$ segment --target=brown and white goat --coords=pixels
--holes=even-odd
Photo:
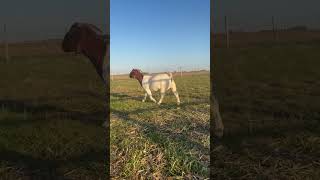
[[[65,35],[62,44],[62,50],[65,52],[71,52],[80,53],[86,56],[91,62],[95,68],[98,74],[106,87],[107,92],[106,93],[107,106],[109,106],[110,97],[108,93],[110,86],[109,78],[110,66],[110,34],[103,34],[102,31],[95,26],[91,24],[85,23],[80,23],[76,22],[71,26],[69,30]],[[111,108],[107,107],[107,116],[109,116]],[[109,122],[106,120],[103,125],[108,127]]]
[[[177,104],[180,105],[180,101],[175,82],[174,81],[172,75],[172,73],[164,73],[156,74],[150,75],[152,74],[143,75],[141,71],[137,69],[133,69],[130,73],[130,78],[134,78],[138,80],[141,86],[145,91],[144,99],[142,100],[144,103],[148,95],[150,99],[150,100],[158,104],[159,105],[162,103],[165,93],[167,90],[171,89],[177,100]],[[161,95],[160,99],[157,103],[155,99],[152,97],[152,91],[157,91],[160,90],[160,95]]]

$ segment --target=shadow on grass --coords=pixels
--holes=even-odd
[[[5,111],[17,113],[21,114],[24,117],[20,117],[24,120],[17,121],[5,120],[0,121],[1,126],[17,126],[30,123],[30,122],[43,121],[49,119],[57,119],[55,120],[63,119],[67,119],[79,121],[83,123],[96,124],[94,125],[100,126],[105,121],[106,115],[106,111],[97,111],[88,113],[76,111],[70,111],[63,108],[52,105],[46,104],[39,104],[35,105],[30,102],[17,100],[0,100],[0,111]]]
[[[75,169],[88,169],[92,163],[97,164],[107,164],[106,159],[106,150],[96,150],[98,151],[85,150],[85,153],[61,160],[52,158],[53,159],[43,159],[34,157],[30,155],[18,152],[1,147],[0,148],[0,162],[7,162],[9,166],[21,172],[23,177],[27,177],[31,179],[66,179],[66,175],[61,172],[61,168],[64,168],[68,164]],[[102,111],[88,112],[89,113],[74,111],[69,111],[57,106],[39,103],[35,104],[30,101],[11,100],[5,99],[7,100],[0,100],[0,112],[9,113],[8,117],[4,116],[3,117],[0,122],[0,126],[4,128],[7,127],[18,127],[24,125],[31,124],[35,122],[44,122],[47,120],[55,120],[64,119],[78,121],[85,124],[93,124],[100,127],[105,120],[106,113]],[[101,172],[94,173],[99,170],[92,170],[88,176],[101,176],[107,174]],[[11,117],[10,113],[14,113]]]
[[[141,102],[143,100],[144,96],[143,92],[140,96],[131,96],[126,94],[120,93],[110,93],[110,97],[116,98],[116,101],[120,101],[135,100]],[[153,94],[153,96],[156,100],[158,102],[160,98],[160,95],[157,93]],[[182,100],[181,104],[185,106],[189,105],[195,102],[191,101],[193,102],[183,102]],[[165,99],[171,96],[172,94],[172,99],[173,97],[175,101],[176,99],[171,92],[171,94],[169,93],[164,96]],[[148,96],[145,102],[148,103],[153,103]],[[169,105],[168,104],[164,102],[160,105],[165,108]],[[183,95],[179,95],[181,99],[184,99],[184,97]],[[204,100],[203,103],[208,103],[208,101],[206,100]],[[156,104],[155,102],[154,104]],[[195,103],[194,105],[196,105]]]
[[[104,95],[96,92],[90,91],[81,91],[79,90],[71,94],[74,96],[76,95],[80,97],[90,97],[100,100],[105,100],[106,98]]]
[[[122,112],[118,111],[117,116],[121,117],[125,119],[127,118],[129,114],[138,114],[146,112],[152,112],[152,111],[164,109],[169,110],[178,109],[182,111],[187,111],[187,109],[188,107],[198,105],[205,104],[209,103],[206,101],[200,101],[196,102],[182,102],[179,106],[175,103],[164,103],[160,105],[155,104],[157,103],[150,102],[146,102],[144,103],[149,103],[153,105],[154,106],[146,109],[138,109],[127,112]],[[197,127],[193,127],[194,131],[200,132],[205,134],[209,132],[209,126],[206,126],[206,128],[203,124],[197,123]],[[111,110],[111,114],[112,113],[117,111]],[[170,127],[170,125],[166,126],[169,127]],[[197,122],[192,122],[195,123]],[[124,117],[123,115],[124,113]]]
[[[64,160],[59,160],[43,159],[37,158],[30,156],[17,152],[1,148],[0,151],[0,158],[2,162],[6,161],[11,167],[19,169],[23,176],[33,179],[66,179],[65,173],[59,172],[59,168],[63,167],[64,165],[72,163],[85,167],[83,168],[87,167],[90,162],[99,162],[102,164],[106,164],[106,160],[100,157],[105,157],[105,151],[91,152],[87,152],[80,155],[68,158]],[[105,174],[104,172],[99,174]],[[79,168],[79,166],[76,167]]]
[[[142,101],[143,97],[144,96],[139,97],[141,96],[136,97],[138,96],[130,96],[126,94],[116,93],[110,93],[110,97],[114,97],[117,98],[117,101],[121,101],[132,100]]]
[[[269,140],[273,139],[273,140],[281,138],[286,138],[289,136],[294,136],[300,133],[311,133],[320,135],[320,124],[317,120],[305,119],[280,119],[284,116],[280,116],[280,118],[278,116],[277,120],[270,120],[261,125],[256,124],[250,133],[248,126],[235,128],[230,130],[226,129],[227,130],[224,135],[222,139],[215,138],[213,142],[217,145],[223,144],[227,147],[232,151],[236,153],[245,149],[251,144],[253,149],[257,149],[258,151],[262,152],[266,151],[266,147]],[[226,122],[225,127],[228,127],[228,124]],[[213,127],[211,130],[214,131]],[[213,134],[215,132],[210,132]]]
[[[209,148],[204,146],[204,145],[194,141],[188,138],[186,133],[178,133],[173,131],[171,127],[174,127],[174,121],[165,125],[161,126],[148,122],[138,120],[130,117],[130,115],[137,114],[145,112],[150,112],[155,110],[164,109],[169,109],[176,108],[176,105],[168,104],[163,104],[159,106],[157,104],[153,107],[145,109],[139,109],[127,112],[119,111],[111,108],[111,113],[120,118],[127,123],[134,125],[137,125],[143,129],[142,134],[152,142],[161,146],[165,148],[166,144],[170,141],[175,144],[179,144],[179,146],[183,148],[187,147],[191,149],[195,148],[201,151],[201,152],[210,150]],[[196,127],[192,127],[193,131],[204,133],[209,133],[209,127],[204,127],[195,122],[192,123],[196,123]],[[191,105],[203,104],[203,102],[193,102],[189,103],[184,103],[180,105],[180,108],[183,109]],[[191,124],[190,122],[185,122]]]
[[[196,142],[192,141],[188,138],[187,138],[185,134],[177,133],[176,133],[171,130],[170,131],[171,124],[168,124],[164,126],[160,127],[151,123],[143,122],[129,117],[129,114],[133,114],[131,112],[129,113],[125,113],[115,110],[111,110],[111,112],[125,121],[130,124],[137,125],[146,131],[142,132],[144,133],[145,137],[149,138],[152,142],[159,144],[164,147],[163,143],[165,139],[169,139],[179,144],[182,144],[189,147],[195,147],[198,149],[207,149],[208,151],[208,148],[203,146],[203,145]],[[158,138],[154,138],[153,134],[162,135],[162,140],[161,138],[160,142]]]

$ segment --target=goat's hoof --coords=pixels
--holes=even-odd
[[[142,102],[145,102],[145,100],[142,100]]]
[[[157,105],[160,105],[162,103],[157,103]]]

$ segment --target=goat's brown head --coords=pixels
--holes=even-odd
[[[62,44],[62,48],[64,52],[80,52],[80,43],[82,36],[82,32],[81,23],[74,23],[64,37]]]
[[[139,75],[142,74],[141,70],[137,69],[132,69],[132,70],[129,75],[130,78],[135,78]]]

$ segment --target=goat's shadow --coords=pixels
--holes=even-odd
[[[40,103],[43,101],[35,102],[31,100],[22,100],[2,99],[0,102],[0,113],[11,113],[19,115],[1,116],[0,125],[2,128],[11,127],[18,127],[38,122],[46,122],[46,120],[53,120],[58,121],[61,119],[78,121],[84,124],[91,124],[101,128],[102,130],[102,124],[105,120],[106,114],[104,111],[84,112],[65,110],[67,109],[51,104]],[[20,170],[23,174],[23,176],[34,179],[65,179],[65,175],[58,169],[69,163],[69,162],[75,164],[79,167],[87,168],[88,164],[93,163],[106,164],[106,150],[101,150],[93,151],[89,149],[82,154],[71,156],[63,160],[55,159],[56,158],[47,159],[37,158],[30,155],[12,150],[0,145],[0,156],[1,162],[6,162],[11,166]]]
[[[79,91],[81,90],[74,92],[71,94],[76,95],[83,97],[85,96],[93,98],[100,100],[104,100],[106,99],[105,94],[103,94],[91,91]]]
[[[225,132],[222,138],[213,137],[211,143],[211,147],[217,147],[220,145],[224,146],[234,153],[236,154],[240,153],[241,154],[243,150],[252,149],[261,153],[266,153],[273,156],[279,156],[273,153],[275,152],[268,146],[269,141],[273,141],[276,139],[281,139],[290,136],[294,136],[300,133],[308,132],[314,134],[320,135],[320,124],[314,120],[314,121],[298,121],[300,120],[291,121],[288,123],[280,122],[283,124],[280,124],[276,121],[272,120],[268,120],[271,122],[264,122],[264,124],[254,128],[250,130],[249,125],[244,127],[240,127],[231,129],[226,129],[229,127],[228,123],[228,119],[224,119],[225,125]],[[212,135],[215,133],[213,128],[211,128],[210,131]],[[279,115],[279,120],[285,116]],[[212,118],[210,120],[214,125],[214,119]],[[243,121],[247,121],[247,119],[243,118]],[[283,114],[287,114],[287,112],[283,112]],[[282,158],[286,158],[285,154]],[[286,121],[290,121],[287,118]]]
[[[181,144],[181,142],[184,142],[183,145],[195,148],[208,150],[208,148],[197,142],[195,142],[187,138],[185,134],[181,134],[175,133],[169,128],[173,126],[172,125],[171,123],[164,125],[160,128],[156,125],[152,123],[148,122],[140,121],[136,119],[130,117],[129,114],[138,113],[144,112],[145,110],[140,109],[133,112],[124,113],[120,111],[112,109],[111,112],[116,116],[118,116],[122,120],[130,124],[138,125],[139,126],[146,130],[142,132],[145,136],[153,142],[157,144],[163,145],[161,139],[159,142],[158,136],[156,139],[150,132],[163,136],[164,139],[167,138],[176,143]]]
[[[116,93],[112,92],[114,93],[110,93],[110,97],[115,98],[118,100],[123,101],[129,100],[130,99],[140,101],[142,101],[143,97],[144,96],[130,96],[126,94]]]
[[[100,127],[106,116],[106,111],[98,111],[87,113],[88,112],[83,112],[67,110],[61,107],[49,104],[44,104],[37,102],[36,104],[31,101],[10,100],[6,99],[7,100],[0,100],[0,111],[5,111],[12,112],[25,115],[24,120],[16,121],[8,119],[1,119],[0,124],[3,126],[18,126],[32,122],[41,121],[48,119],[56,119],[54,120],[65,119],[79,121],[83,123],[95,124]]]
[[[79,155],[75,156],[62,160],[44,159],[32,157],[31,155],[27,155],[23,153],[18,152],[6,149],[7,148],[0,147],[0,158],[2,162],[7,162],[9,165],[19,169],[20,172],[22,172],[23,176],[34,179],[65,179],[65,176],[63,172],[59,172],[59,168],[63,165],[67,164],[70,162],[75,163],[85,168],[85,164],[89,164],[91,162],[99,162],[102,164],[107,164],[106,159],[100,158],[105,156],[106,151],[102,150],[93,152],[89,151]],[[102,173],[103,175],[106,173]]]
[[[169,141],[173,143],[178,144],[181,148],[185,148],[196,149],[200,152],[206,152],[207,150],[209,156],[209,147],[207,147],[201,143],[191,139],[188,134],[190,132],[186,132],[178,133],[174,131],[176,130],[171,128],[175,126],[175,120],[170,120],[167,124],[161,125],[161,129],[158,125],[151,122],[143,121],[136,119],[131,116],[134,115],[146,112],[150,112],[161,109],[177,109],[179,106],[179,110],[187,110],[187,107],[191,105],[197,105],[206,103],[208,102],[189,102],[183,103],[178,106],[174,103],[165,103],[158,105],[152,102],[143,102],[146,103],[155,104],[148,108],[141,108],[125,112],[114,109],[111,109],[111,114],[115,115],[119,120],[124,121],[129,124],[136,125],[142,127],[143,131],[140,132],[141,134],[153,143],[165,148],[166,145]],[[196,124],[196,127],[193,127],[193,131],[197,131],[197,132],[205,134],[209,134],[209,127],[206,127],[200,123],[192,122]],[[197,159],[191,155],[187,156]],[[125,95],[123,97],[129,97],[131,96]],[[191,124],[190,121],[185,124]],[[157,133],[157,136],[153,135]]]

